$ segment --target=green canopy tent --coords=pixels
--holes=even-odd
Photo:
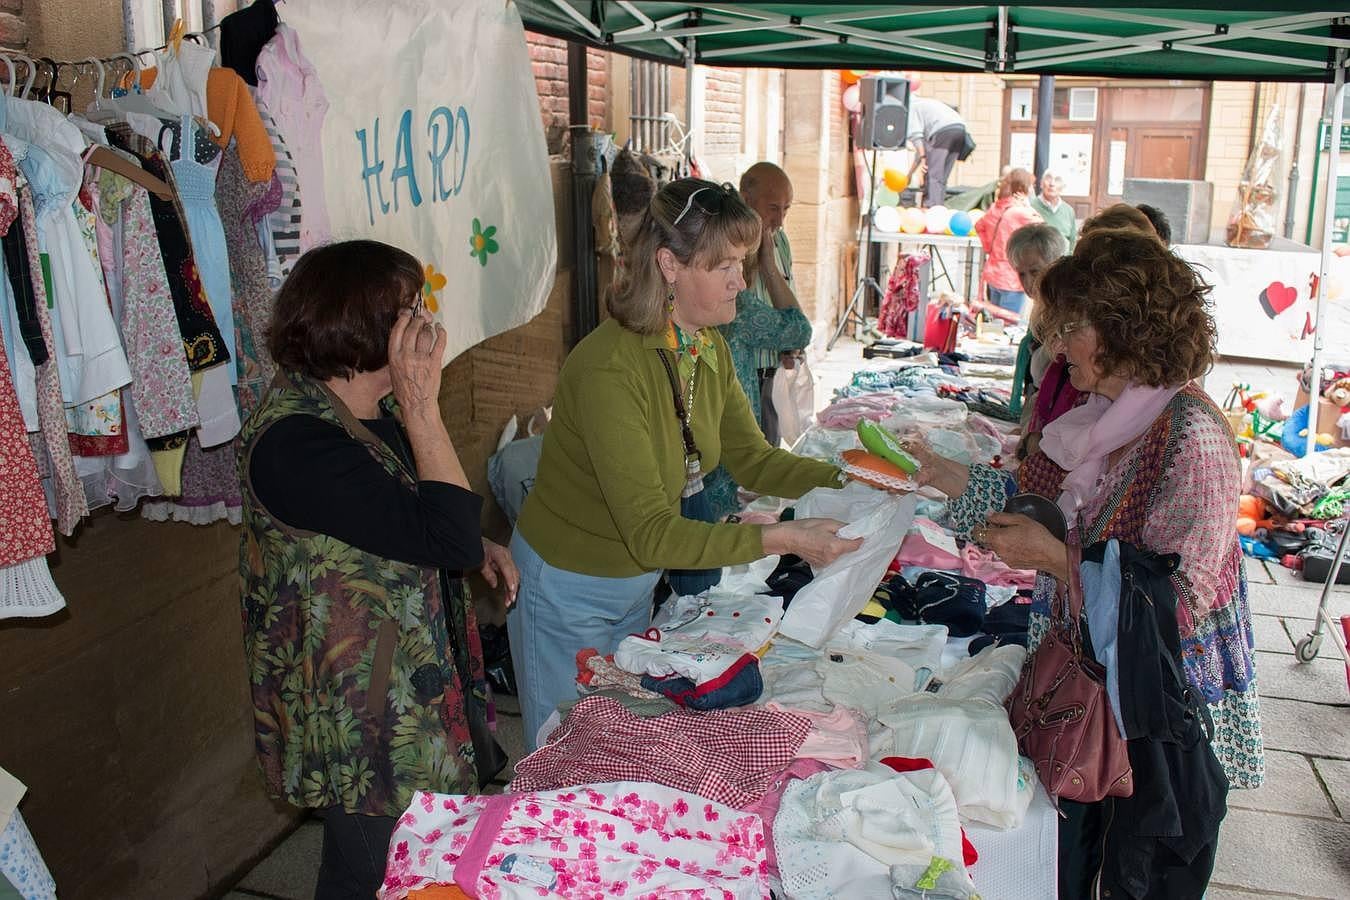
[[[1181,8],[1159,0],[1143,0],[1128,7],[1106,7],[1079,0],[1055,3],[970,6],[931,2],[891,3],[675,3],[638,0],[518,0],[528,28],[614,51],[680,64],[690,61],[712,65],[793,68],[919,68],[924,70],[1130,77],[1332,81],[1335,49],[1350,47],[1350,12],[1344,2],[1240,0]]]
[[[922,0],[906,3],[677,3],[640,0],[516,0],[528,28],[615,52],[687,66],[690,73],[694,64],[737,67],[885,69],[1182,79],[1330,82],[1331,136],[1341,135],[1347,61],[1350,57],[1350,9],[1345,1],[1237,0],[1178,8],[1165,0],[1140,0],[1128,7],[1101,7],[1089,0],[995,6],[960,6]],[[1322,205],[1324,221],[1320,284],[1327,284],[1332,230],[1331,210],[1339,173],[1340,141],[1333,138]],[[1319,292],[1310,396],[1318,397],[1326,306]],[[1315,429],[1309,428],[1308,453],[1313,452]]]

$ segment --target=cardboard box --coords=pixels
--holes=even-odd
[[[1335,446],[1350,446],[1347,442],[1341,439],[1341,434],[1338,422],[1342,414],[1340,408],[1323,397],[1319,402],[1317,413],[1317,432],[1331,435]],[[1308,403],[1308,393],[1300,386],[1297,391],[1293,409],[1297,410]]]

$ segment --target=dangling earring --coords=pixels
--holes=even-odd
[[[675,292],[672,284],[668,286],[668,292],[666,304],[666,310],[668,315],[673,315],[675,304]]]

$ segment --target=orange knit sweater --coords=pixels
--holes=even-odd
[[[251,182],[262,183],[271,180],[275,167],[276,159],[272,144],[253,99],[243,79],[232,69],[217,67],[210,70],[207,83],[208,116],[221,130],[220,136],[212,138],[224,149],[234,137],[244,174]],[[152,86],[157,76],[157,69],[144,69],[141,74],[142,90]]]

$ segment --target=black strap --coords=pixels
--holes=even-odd
[[[681,393],[679,383],[668,355],[668,351],[658,350],[658,354],[665,368],[672,391],[673,401],[676,415],[680,423],[686,459],[701,459],[701,455],[697,449]]]

